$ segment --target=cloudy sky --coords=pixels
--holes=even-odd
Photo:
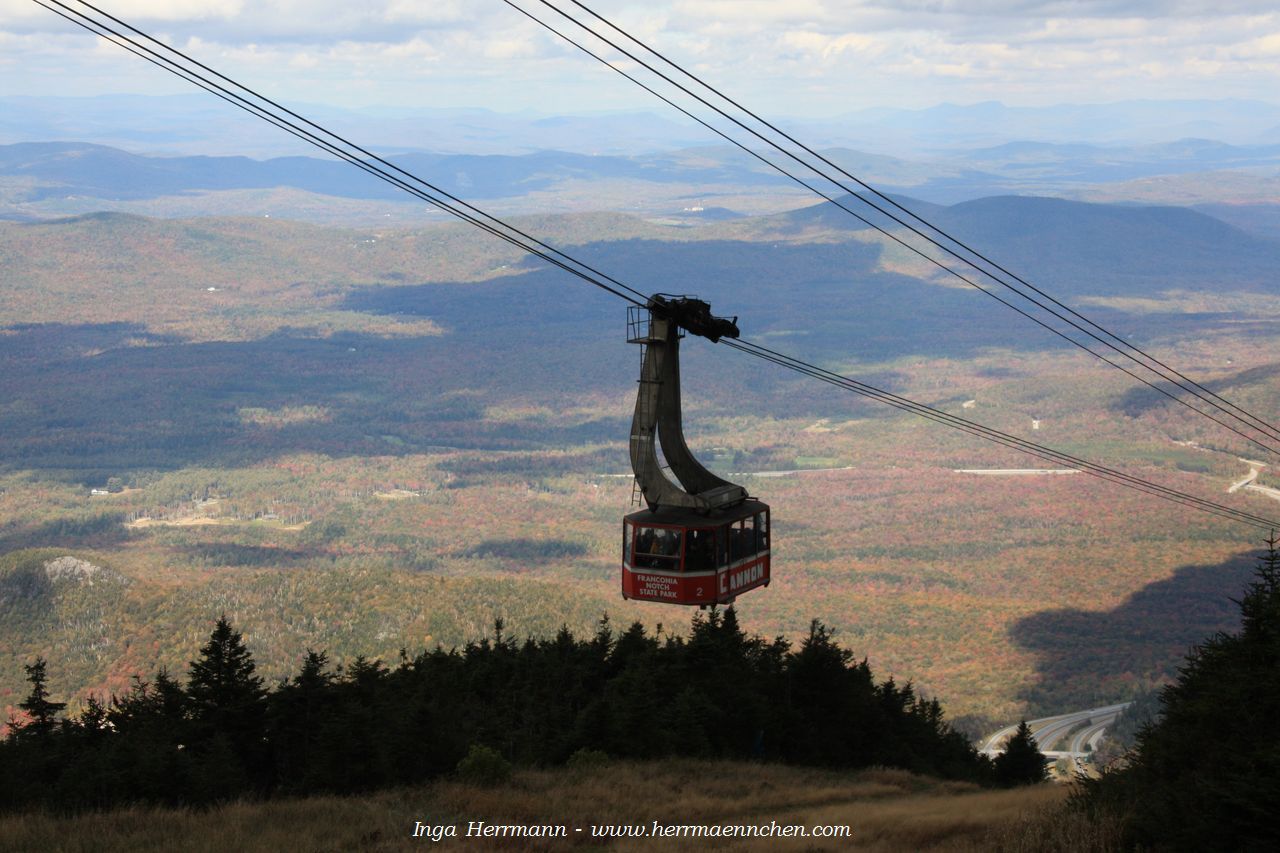
[[[871,106],[915,107],[994,100],[1013,105],[1104,102],[1135,98],[1249,98],[1280,102],[1280,4],[1275,0],[878,0],[591,0],[589,6],[752,105],[776,115],[823,116]],[[540,28],[500,0],[101,0],[101,8],[182,48],[217,69],[290,101],[348,106],[479,107],[502,111],[579,112],[601,109],[655,109],[651,98]],[[75,95],[185,92],[184,85],[27,0],[0,0],[0,95]],[[539,0],[511,0],[570,32],[572,27]],[[555,0],[558,7],[584,15],[567,0]]]

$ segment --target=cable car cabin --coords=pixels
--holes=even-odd
[[[622,588],[624,598],[677,604],[707,606],[732,603],[739,594],[770,583],[770,533],[769,508],[764,503],[749,499],[740,504],[708,514],[681,508],[637,511],[624,517]]]
[[[749,496],[745,488],[722,479],[704,467],[691,453],[683,435],[680,395],[679,343],[686,331],[716,342],[723,337],[739,337],[735,321],[713,316],[707,303],[697,299],[655,294],[644,307],[634,306],[628,310],[628,341],[642,346],[642,365],[630,437],[630,457],[635,480],[632,502],[642,499],[648,508],[625,516],[621,583],[623,598],[707,607],[733,602],[739,594],[770,583],[770,507]]]

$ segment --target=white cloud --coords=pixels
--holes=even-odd
[[[1022,103],[1175,96],[1250,97],[1274,100],[1274,72],[1280,65],[1280,11],[1271,0],[1106,0],[652,0],[587,0],[588,5],[716,83],[771,111],[814,113],[877,104],[922,106],[941,101],[1005,100]],[[116,14],[198,53],[201,59],[227,63],[227,71],[269,75],[275,85],[303,100],[342,98],[344,74],[382,82],[385,93],[418,92],[429,79],[436,99],[506,110],[560,100],[586,108],[655,103],[497,0],[257,0],[102,0]],[[0,36],[6,67],[41,69],[0,78],[0,93],[27,92],[43,78],[63,89],[81,84],[112,90],[112,75],[131,86],[157,75],[115,48],[88,48],[88,36],[75,37],[69,24],[26,0],[0,0]],[[514,0],[527,9],[581,36],[537,0]],[[632,71],[635,65],[606,47],[606,59]],[[561,8],[585,19],[587,14],[564,1]]]
[[[245,4],[242,0],[119,0],[108,5],[94,4],[122,20],[173,21],[201,21],[233,18],[240,14]],[[71,1],[70,6],[78,5]]]
[[[238,16],[244,8],[244,0],[116,0],[112,2],[105,0],[93,4],[115,17],[130,22],[157,22],[227,20]],[[51,26],[59,19],[51,12],[28,0],[0,0],[0,27],[41,23]],[[62,0],[65,6],[75,9],[89,10],[73,0]]]
[[[456,0],[432,0],[426,3],[419,0],[391,0],[381,14],[382,18],[388,21],[424,25],[457,24],[465,22],[470,11],[468,6]]]
[[[779,43],[807,54],[816,59],[829,60],[847,52],[859,54],[864,58],[883,55],[889,47],[885,40],[855,33],[847,33],[833,36],[811,31],[792,30],[782,33]]]
[[[825,19],[831,15],[828,7],[833,4],[819,0],[791,0],[785,3],[774,0],[677,0],[672,5],[673,17],[694,19],[752,28],[775,26],[779,24]]]

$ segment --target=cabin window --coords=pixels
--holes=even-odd
[[[635,540],[635,557],[633,565],[642,568],[660,569],[679,572],[682,542],[682,530],[669,528],[640,527]]]
[[[685,558],[685,571],[691,572],[713,570],[717,564],[717,531],[713,529],[694,529],[688,531]]]
[[[770,550],[769,535],[769,514],[767,512],[757,514],[755,517],[757,540],[757,552],[764,552]]]
[[[624,521],[623,564],[632,565],[632,542],[634,535],[634,527],[630,521]]]
[[[730,561],[736,561],[749,558],[755,555],[757,551],[755,517],[749,517],[733,523],[729,529],[729,539]]]

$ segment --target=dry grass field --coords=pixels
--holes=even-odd
[[[1011,790],[986,790],[964,783],[939,782],[896,770],[879,769],[852,773],[724,762],[669,761],[646,763],[619,763],[585,770],[519,771],[506,783],[488,789],[446,780],[424,787],[346,798],[326,797],[258,803],[237,803],[206,811],[139,808],[66,818],[37,815],[0,818],[0,851],[94,851],[98,853],[161,851],[394,851],[436,846],[429,837],[412,837],[415,824],[456,827],[457,837],[440,838],[439,849],[687,851],[710,849],[729,851],[1103,851],[1116,848],[1114,827],[1100,827],[1064,810],[1067,789],[1059,784]],[[593,838],[592,826],[643,826],[651,833],[655,821],[661,825],[785,825],[849,827],[849,838]],[[465,838],[472,820],[499,826],[564,825],[568,838]]]

